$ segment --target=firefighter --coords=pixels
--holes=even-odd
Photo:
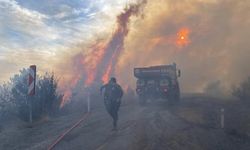
[[[120,85],[118,84],[117,83],[115,78],[113,77],[112,77],[107,84],[103,85],[100,89],[101,93],[104,93],[104,104],[107,111],[112,118],[113,120],[113,130],[117,130],[118,112],[121,103],[121,99],[123,95],[123,91]]]

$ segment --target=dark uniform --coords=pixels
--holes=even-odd
[[[113,120],[113,126],[115,130],[117,126],[118,116],[118,111],[121,103],[121,99],[123,95],[123,91],[120,85],[116,83],[116,79],[115,78],[111,78],[109,82],[101,87],[101,92],[102,94],[104,90],[104,102],[107,112],[109,113]]]

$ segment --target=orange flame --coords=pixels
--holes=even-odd
[[[191,42],[189,38],[190,30],[187,28],[182,28],[178,31],[176,40],[176,44],[178,47],[182,47],[186,46]]]
[[[129,85],[127,83],[124,87],[124,92],[127,93],[128,93],[129,87]]]
[[[136,16],[140,13],[141,7],[145,6],[146,2],[145,0],[143,0],[143,1],[137,4],[132,4],[127,8],[120,14],[117,17],[117,28],[111,38],[107,41],[109,43],[99,42],[92,47],[90,52],[83,56],[80,53],[80,65],[82,65],[82,68],[77,68],[80,72],[77,74],[80,76],[84,76],[83,79],[85,79],[83,83],[85,87],[90,86],[92,85],[95,80],[100,80],[99,77],[101,76],[97,75],[97,72],[102,74],[101,78],[103,82],[108,82],[109,77],[114,73],[114,68],[117,62],[118,57],[120,53],[123,49],[124,44],[124,40],[127,35],[129,31],[129,27],[128,27],[131,15],[132,16]],[[72,94],[71,91],[75,86],[78,82],[79,80],[75,81],[77,82],[72,81],[71,83],[75,85],[70,87],[68,90],[63,90],[65,91],[65,95],[63,99],[62,105],[64,105],[66,100],[70,98]],[[82,77],[78,78],[82,80]],[[116,50],[114,47],[117,46]]]
[[[111,75],[113,64],[114,59],[117,58],[118,54],[117,56],[120,47],[118,46],[115,50],[113,54],[114,55],[112,55],[107,68],[105,72],[102,77],[102,80],[104,84],[108,82]]]
[[[105,43],[100,43],[96,45],[90,53],[86,55],[86,58],[82,60],[82,64],[83,64],[86,70],[87,78],[85,81],[85,86],[88,86],[92,84],[96,76],[96,70],[98,65],[102,59],[104,55],[106,49],[105,46],[106,46]]]
[[[173,44],[178,47],[181,48],[187,46],[191,41],[189,37],[191,31],[187,28],[181,28],[177,33],[176,35],[162,36],[158,36],[151,39],[149,43],[147,43],[146,49],[149,50],[151,50],[155,48],[156,46],[170,44],[172,45]]]
[[[71,90],[66,90],[64,93],[62,100],[60,104],[60,108],[61,108],[65,105],[72,95],[72,94]]]
[[[86,78],[84,82],[84,87],[88,86],[92,84],[96,76],[96,72],[97,66],[100,62],[105,52],[105,43],[97,43],[99,44],[95,44],[92,48],[91,46],[92,50],[85,56],[81,59],[81,63],[83,66],[84,71],[86,72]],[[62,85],[62,87],[64,87],[62,91],[64,91],[64,95],[61,102],[60,107],[62,107],[69,101],[72,96],[72,91],[73,89],[81,78],[82,78],[82,76],[81,72],[75,72],[74,77],[71,78],[69,84],[67,85]]]
[[[65,86],[67,85],[62,85],[60,86],[66,87],[63,91],[64,91],[64,96],[63,94],[62,100],[60,104],[60,108],[62,108],[70,99],[72,95],[72,88],[74,88],[78,82],[80,78],[80,77],[79,73],[76,77],[72,78],[69,85],[68,86],[68,87]]]
[[[109,63],[108,67],[103,76],[102,75],[102,80],[104,84],[108,82],[109,80],[112,69],[112,63]]]

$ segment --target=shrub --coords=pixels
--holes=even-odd
[[[15,104],[18,115],[22,120],[28,121],[29,116],[29,112],[30,102],[32,106],[32,118],[35,120],[39,119],[43,116],[46,115],[50,115],[54,112],[56,112],[59,108],[60,101],[62,97],[62,95],[58,94],[57,89],[58,80],[56,80],[54,74],[52,73],[46,73],[45,75],[41,76],[37,76],[36,89],[36,94],[33,96],[29,96],[27,95],[28,91],[27,76],[28,78],[28,69],[22,69],[19,74],[14,75],[13,79],[12,77],[10,83],[12,87],[11,91],[12,99],[13,103]]]
[[[60,105],[61,100],[63,96],[64,95],[58,94],[57,90],[58,86],[58,81],[59,80],[55,79],[54,73],[48,74],[50,73],[46,73],[44,76],[40,77],[40,78],[37,85],[37,97],[39,104],[38,102],[37,107],[42,109],[41,112],[46,115],[49,114],[51,114],[58,110]]]
[[[11,100],[12,98],[12,96],[10,90],[10,85],[8,83],[4,83],[6,84],[0,85],[0,119],[2,119],[3,118],[13,110],[14,105]]]
[[[235,85],[232,89],[232,95],[240,99],[241,100],[250,104],[250,78],[249,76],[246,80],[241,83],[240,84],[240,85],[236,87]]]

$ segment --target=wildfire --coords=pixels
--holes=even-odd
[[[163,46],[168,44],[169,45],[174,45],[180,48],[187,46],[191,41],[189,37],[190,33],[190,30],[187,28],[181,28],[177,33],[177,34],[165,36],[159,36],[152,38],[148,44],[147,43],[146,49],[151,50],[160,45],[164,45]]]
[[[186,46],[191,42],[189,38],[190,30],[187,28],[182,28],[178,31],[176,40],[176,44],[178,47],[182,47]]]
[[[125,93],[128,93],[129,87],[129,85],[125,85],[124,90]]]
[[[110,63],[107,69],[102,77],[102,80],[104,84],[108,82],[109,80],[112,69],[112,63]]]
[[[118,46],[115,50],[111,58],[107,68],[105,71],[105,72],[102,77],[102,80],[104,84],[108,82],[113,68],[112,68],[114,64],[112,63],[114,63],[114,59],[117,58],[118,51],[120,47]]]
[[[96,45],[90,53],[86,55],[85,59],[82,60],[82,65],[84,66],[86,74],[85,86],[88,86],[92,84],[95,79],[98,65],[101,61],[102,60],[105,53],[106,48],[104,47],[106,46],[105,43],[100,43]]]
[[[72,90],[76,85],[78,82],[80,78],[80,77],[79,73],[78,75],[72,78],[69,85],[68,84],[67,88],[64,88],[64,94],[62,98],[62,100],[60,104],[61,109],[67,102],[68,102],[72,95]],[[63,87],[66,87],[66,85],[63,85]]]
[[[72,95],[72,94],[71,90],[66,90],[64,93],[62,100],[60,104],[60,108],[62,108],[70,98]]]
[[[102,59],[105,52],[106,47],[105,49],[106,44],[101,42],[97,43],[99,44],[95,44],[91,47],[91,51],[88,53],[84,55],[82,54],[76,55],[78,56],[74,58],[75,66],[76,66],[76,70],[73,75],[70,80],[69,78],[69,83],[65,85],[60,85],[63,87],[62,90],[63,92],[64,90],[64,95],[61,102],[60,107],[62,107],[69,101],[72,96],[72,91],[76,86],[78,84],[79,80],[83,78],[84,80],[84,86],[86,87],[92,84],[95,78],[96,74],[97,66],[100,62]],[[81,67],[79,69],[79,66],[83,66]]]
[[[90,48],[88,53],[82,54],[81,53],[77,55],[80,59],[80,62],[77,62],[76,67],[77,65],[77,71],[81,79],[75,81],[70,82],[75,84],[65,91],[63,99],[61,105],[62,107],[65,103],[72,95],[71,90],[73,90],[76,85],[80,83],[79,80],[84,80],[83,86],[86,87],[92,86],[94,81],[100,82],[107,83],[110,77],[110,76],[114,74],[114,69],[116,66],[118,58],[122,51],[124,46],[124,40],[127,35],[129,31],[129,26],[128,26],[131,16],[135,16],[139,14],[141,9],[147,1],[143,0],[143,1],[137,4],[132,4],[117,16],[117,27],[111,38],[106,42],[108,43],[97,41],[99,42]]]

